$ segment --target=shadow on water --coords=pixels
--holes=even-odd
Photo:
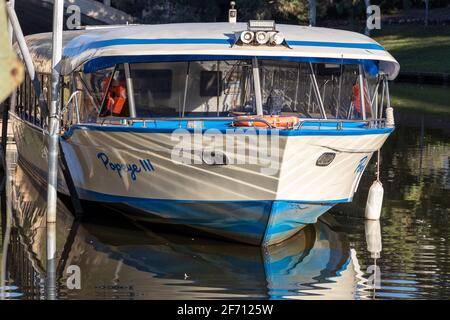
[[[57,242],[58,246],[57,295],[58,299],[112,299],[209,299],[213,298],[262,299],[297,299],[450,298],[450,245],[449,195],[450,183],[449,156],[450,152],[449,125],[424,116],[396,113],[398,127],[382,151],[382,178],[385,194],[381,223],[363,221],[367,193],[375,174],[374,158],[361,182],[359,190],[352,204],[339,205],[323,216],[316,224],[310,225],[284,243],[266,248],[262,248],[210,239],[160,228],[139,225],[108,209],[89,205],[82,220],[75,220],[67,199],[60,199],[58,205]],[[45,299],[45,221],[46,203],[45,190],[30,178],[19,165],[15,171],[11,190],[12,210],[9,229],[3,220],[2,235],[6,235],[2,261],[1,298]]]

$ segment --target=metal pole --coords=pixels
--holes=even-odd
[[[217,116],[221,115],[220,114],[219,108],[220,102],[221,89],[220,86],[221,81],[220,76],[220,61],[217,61],[217,79],[216,83],[217,87],[217,97],[216,101],[217,105]]]
[[[253,58],[252,62],[253,74],[254,82],[254,86],[256,105],[256,111],[257,115],[263,115],[262,100],[261,88],[260,81],[260,76],[259,71],[258,62],[257,58]]]
[[[48,157],[48,180],[47,203],[47,299],[56,299],[56,230],[57,196],[58,166],[59,141],[60,121],[60,103],[61,99],[60,94],[61,81],[60,74],[62,54],[62,38],[64,10],[64,0],[55,0],[54,4],[53,21],[53,41],[52,64],[52,97],[49,122]]]
[[[309,63],[310,69],[311,74],[310,74],[312,81],[313,86],[316,96],[318,100],[321,112],[324,119],[327,119],[326,113],[324,107],[323,101],[321,96],[316,77],[314,71],[314,67],[313,69],[312,63]]]
[[[7,13],[13,30],[27,70],[32,83],[36,94],[39,98],[39,104],[43,114],[44,119],[48,114],[48,106],[44,96],[41,90],[41,86],[29,51],[19,22],[16,14],[10,2],[6,4]]]
[[[6,208],[1,209],[6,211],[5,213],[6,217],[1,217],[6,219],[6,228],[2,230],[3,232],[3,244],[1,261],[0,270],[0,299],[4,300],[6,296],[4,291],[7,285],[6,281],[7,269],[8,247],[9,247],[11,230],[12,216],[12,179],[10,169],[11,164],[7,159],[4,153],[4,169],[6,178],[5,181],[5,191],[3,195],[6,205]]]
[[[11,110],[11,106],[13,105],[16,98],[16,91],[15,89],[13,93],[10,97],[8,103],[6,100],[3,104],[2,128],[2,133],[1,142],[3,154],[6,158],[7,144],[8,123],[9,121],[9,110]],[[13,42],[13,30],[12,25],[10,20],[8,18],[8,27],[9,43],[12,48]],[[14,9],[15,4],[15,0],[10,0],[7,4],[6,8],[7,7],[9,6]],[[5,170],[7,169],[6,167]]]
[[[381,101],[379,111],[379,115],[376,116],[380,119],[381,119],[383,115],[384,100],[385,92],[385,79],[384,76],[382,80],[382,84]]]
[[[9,38],[11,46],[12,46],[14,38],[14,34],[12,25],[10,20],[8,20],[8,26]],[[7,4],[8,5],[14,10],[15,4],[15,0],[9,0]]]
[[[190,67],[190,61],[188,61],[187,64],[187,68],[185,82],[184,94],[183,101],[182,113],[182,117],[184,117],[185,113],[186,104],[187,100],[187,96],[189,83]]]
[[[363,120],[366,120],[365,100],[364,87],[364,83],[363,70],[361,64],[359,67],[359,85],[360,101],[361,109]]]
[[[294,108],[296,112],[298,112],[297,108],[298,100],[299,82],[300,76],[300,63],[298,63],[297,69],[296,86],[295,93],[294,104]]]
[[[133,84],[131,76],[130,66],[129,63],[124,63],[125,74],[128,100],[130,117],[132,118],[136,118],[136,113],[134,95],[134,91]]]
[[[342,62],[340,66],[340,74],[339,81],[338,96],[338,100],[336,106],[336,112],[335,117],[338,118],[340,106],[341,106],[341,96],[343,76],[343,69],[344,67],[343,62]],[[343,60],[343,58],[341,59]]]

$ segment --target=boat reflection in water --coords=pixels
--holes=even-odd
[[[350,248],[346,233],[336,231],[337,225],[329,215],[325,215],[316,224],[307,226],[296,235],[281,244],[264,248],[204,238],[193,238],[178,232],[144,228],[119,215],[101,215],[107,209],[89,208],[89,212],[100,212],[78,222],[60,199],[58,205],[59,210],[57,232],[59,259],[57,268],[58,286],[57,298],[187,299],[206,298],[269,298],[273,299],[296,298],[336,298],[351,299],[356,298],[356,288],[362,281],[354,250]],[[7,272],[10,284],[14,284],[25,298],[39,298],[43,292],[45,257],[45,191],[33,182],[19,166],[13,186],[13,225],[7,257]]]

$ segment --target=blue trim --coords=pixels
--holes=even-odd
[[[234,55],[213,55],[143,55],[135,56],[131,55],[119,56],[105,56],[94,58],[86,62],[83,67],[83,71],[86,73],[91,73],[96,71],[114,66],[116,64],[120,64],[125,62],[132,63],[157,62],[169,62],[192,61],[212,61],[235,60],[249,60],[256,56]],[[258,58],[265,60],[280,61],[303,62],[321,63],[340,64],[361,64],[365,66],[372,66],[370,70],[377,70],[377,61],[370,60],[356,59],[323,58],[313,57],[299,57],[277,56],[258,56]]]
[[[166,199],[145,198],[125,196],[106,194],[77,187],[77,190],[81,199],[95,201],[114,203],[129,203],[138,202],[153,203],[157,204],[162,202],[169,203],[176,203],[180,204],[185,203],[194,203],[198,204],[205,203],[222,204],[220,203],[256,204],[265,203],[269,204],[273,202],[282,203],[289,203],[312,204],[328,205],[340,203],[347,203],[352,201],[352,198],[329,200],[314,201],[308,200],[188,200]]]
[[[148,39],[114,39],[88,42],[76,47],[66,47],[63,53],[67,56],[75,56],[86,50],[114,46],[143,45],[168,45],[191,44],[195,45],[200,44],[215,44],[232,45],[235,43],[235,39],[231,37],[226,39],[210,38],[170,38]],[[373,43],[359,43],[337,42],[311,41],[305,41],[293,40],[286,43],[290,46],[317,47],[325,47],[342,48],[357,49],[386,50],[381,45]]]
[[[273,130],[249,128],[236,128],[230,127],[225,129],[219,127],[215,128],[217,133],[219,132],[223,134],[229,133],[232,131],[237,134],[257,134],[262,133],[270,135],[274,132],[276,132],[281,136],[356,136],[378,134],[387,134],[393,132],[395,128],[372,128],[368,129],[362,128],[354,128],[341,130],[331,129],[311,129],[306,127],[299,130]],[[176,121],[176,126],[170,127],[155,127],[151,128],[147,127],[136,127],[113,125],[107,126],[103,125],[89,124],[73,125],[65,132],[64,137],[66,139],[70,138],[74,133],[75,130],[88,130],[106,132],[148,133],[164,133],[171,134],[175,131],[181,129],[186,130],[191,133],[200,133],[200,129],[194,129],[183,127],[179,128],[179,121]],[[201,134],[208,133],[208,131],[214,127],[201,129]]]

